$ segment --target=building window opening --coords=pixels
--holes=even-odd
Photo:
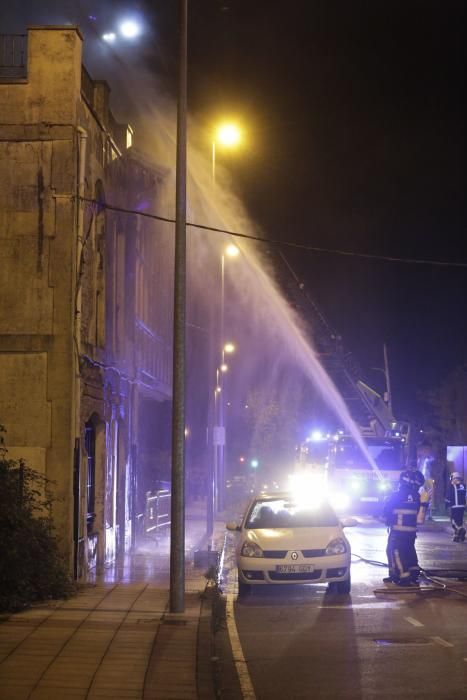
[[[95,487],[96,465],[96,431],[94,422],[90,421],[85,424],[85,447],[87,455],[87,476],[86,493],[87,515],[87,531],[89,535],[92,532],[95,518]]]

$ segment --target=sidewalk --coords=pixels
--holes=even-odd
[[[419,526],[421,531],[427,530],[436,531],[444,531],[452,533],[452,528],[449,516],[442,514],[434,514],[431,519],[426,519],[423,525]]]
[[[0,697],[4,700],[54,700],[110,698],[148,700],[213,698],[209,684],[210,663],[202,664],[203,659],[210,661],[210,635],[200,634],[200,620],[211,614],[209,608],[203,601],[206,585],[205,568],[194,569],[192,552],[203,539],[205,524],[202,513],[187,511],[186,554],[185,614],[168,614],[169,590],[169,543],[149,543],[96,579],[95,583],[83,587],[75,597],[67,601],[53,601],[13,615],[0,625]],[[224,520],[215,523],[214,544],[222,545],[225,528]]]

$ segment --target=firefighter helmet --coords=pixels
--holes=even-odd
[[[423,474],[419,471],[410,470],[406,470],[401,472],[399,481],[400,485],[406,486],[410,489],[417,491],[424,485],[425,480]]]

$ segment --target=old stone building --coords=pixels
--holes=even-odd
[[[57,498],[54,515],[63,548],[77,577],[85,578],[89,569],[102,567],[134,544],[146,492],[159,477],[157,460],[168,431],[167,419],[171,388],[171,230],[149,219],[108,209],[106,203],[134,210],[144,200],[152,211],[165,175],[134,151],[131,126],[116,123],[109,108],[109,86],[103,81],[92,80],[82,65],[82,38],[77,27],[30,27],[27,36],[4,37],[0,61],[0,423],[7,429],[6,440],[10,456],[23,458],[54,482]]]

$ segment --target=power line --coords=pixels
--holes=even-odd
[[[189,227],[212,232],[225,234],[234,237],[252,240],[272,246],[285,247],[325,254],[360,258],[378,261],[409,264],[443,267],[467,268],[467,262],[459,262],[387,256],[375,254],[319,247],[295,242],[270,239],[211,226],[188,222],[185,224]],[[81,197],[82,201],[98,206],[99,208],[122,213],[135,215],[167,223],[175,224],[175,219],[145,212],[118,207],[94,199]]]

